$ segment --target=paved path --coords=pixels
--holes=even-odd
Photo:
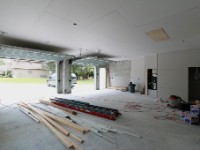
[[[34,100],[42,97],[46,97],[57,96],[56,88],[54,87],[49,87],[45,84],[22,84],[4,83],[0,83],[0,103],[5,104],[3,105],[8,105],[19,102],[20,101]],[[94,87],[93,85],[80,85],[76,84],[74,88],[72,89],[72,93],[71,95],[77,96],[81,96],[91,94],[95,92]]]

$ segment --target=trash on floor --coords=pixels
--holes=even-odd
[[[128,91],[128,87],[120,86],[111,86],[113,87],[108,87],[108,89],[123,90]]]
[[[181,111],[181,115],[184,121],[185,122],[189,124],[199,124],[200,120],[200,106],[198,105],[190,105],[190,111]]]
[[[184,122],[190,124],[199,124],[199,117],[195,115],[191,114],[186,114],[184,118]]]
[[[190,108],[191,114],[196,115],[200,115],[200,106],[196,105],[191,105]]]
[[[127,102],[127,103],[124,107],[125,110],[131,110],[142,111],[143,106],[141,106],[141,105],[134,102]]]
[[[172,108],[177,108],[183,111],[190,111],[190,105],[192,105],[192,104],[185,101],[180,97],[175,95],[171,95],[168,99],[168,104],[166,105]]]
[[[80,143],[82,144],[85,140],[76,135],[79,133],[84,134],[90,131],[96,135],[102,138],[106,141],[111,143],[114,144],[116,143],[115,138],[111,135],[108,133],[115,133],[122,134],[138,138],[142,137],[137,134],[129,131],[125,131],[114,128],[110,126],[106,126],[103,124],[97,124],[96,122],[92,122],[91,120],[86,119],[79,116],[81,114],[76,113],[76,115],[71,112],[65,111],[67,110],[63,107],[58,107],[55,105],[50,105],[52,104],[45,100],[40,100],[39,99],[40,103],[28,103],[22,102],[18,103],[19,109],[21,109],[25,110],[27,115],[38,123],[42,122],[45,125],[51,130],[66,147],[75,149],[79,150],[83,149],[76,143],[72,141],[75,140]],[[56,114],[55,115],[56,110],[63,112],[65,117],[63,117],[62,113]],[[60,123],[65,125],[67,128],[71,128],[68,130],[62,126],[61,127]],[[73,134],[74,131],[77,132],[76,134]],[[72,138],[73,140],[70,139]]]
[[[182,99],[181,98],[181,97],[175,95],[171,95],[168,99],[168,103],[169,101],[168,106],[169,106],[173,108],[178,108],[180,105]]]

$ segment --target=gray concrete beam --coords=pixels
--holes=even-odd
[[[99,66],[95,66],[94,69],[94,77],[95,89],[98,90],[100,89],[100,70]]]
[[[56,66],[57,76],[57,93],[71,93],[71,63],[70,65],[69,60],[64,60],[59,62],[58,62]]]

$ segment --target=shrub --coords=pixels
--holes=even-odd
[[[9,77],[7,78],[12,78],[12,71],[8,70],[7,73],[5,70],[2,75],[2,76]]]

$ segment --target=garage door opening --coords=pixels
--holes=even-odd
[[[74,84],[74,87],[72,89],[72,94],[78,94],[91,92],[91,91],[95,90],[94,87],[94,67],[91,65],[80,66],[75,64],[72,64],[71,69],[71,73],[75,74],[77,78],[77,84]]]
[[[4,105],[8,105],[16,103],[20,101],[33,100],[40,97],[52,96],[52,95],[56,94],[56,89],[54,88],[49,88],[47,85],[47,78],[51,72],[48,63],[43,62],[31,61],[20,60],[12,59],[0,59],[0,89],[1,93],[0,98],[2,104]]]

